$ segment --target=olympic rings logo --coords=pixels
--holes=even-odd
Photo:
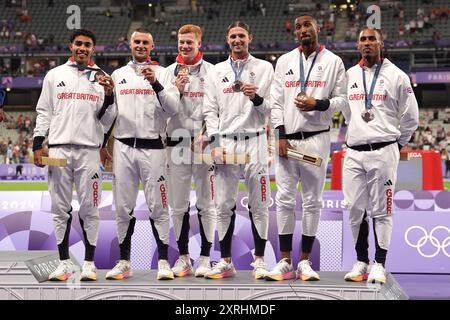
[[[450,244],[450,229],[444,226],[437,226],[433,228],[429,234],[426,229],[420,226],[410,226],[406,231],[404,235],[405,242],[410,246],[417,249],[418,253],[425,258],[432,258],[438,255],[442,251],[446,256],[450,258],[449,252],[447,252],[447,248]],[[409,232],[416,229],[420,230],[423,234],[423,236],[417,240],[415,244],[409,240]],[[429,242],[437,249],[431,254],[426,254],[422,251],[422,247],[423,247]],[[439,230],[443,230],[447,232],[448,236],[441,242],[434,235],[434,233]]]

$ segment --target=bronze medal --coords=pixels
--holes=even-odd
[[[102,77],[106,75],[102,70],[98,71],[97,71],[94,76],[95,83],[96,82],[98,83]]]
[[[297,98],[301,101],[303,102],[307,99],[307,95],[306,92],[302,91],[301,92],[297,94]]]
[[[232,87],[233,91],[236,92],[240,92],[241,90],[242,85],[243,87],[243,82],[239,80],[237,80],[233,82]]]
[[[368,123],[369,122],[373,120],[375,116],[373,112],[374,111],[368,110],[364,111],[366,112],[362,112],[361,116],[364,121]]]
[[[143,69],[142,66],[134,65],[136,66],[133,66],[134,69],[137,76],[141,76],[143,75],[142,70]]]
[[[145,76],[144,77],[148,75],[148,73],[149,73],[153,70],[150,68],[147,67],[149,66],[145,66],[141,68],[141,75]]]
[[[105,73],[104,72],[100,70],[101,71],[97,71],[95,74],[95,76],[94,76],[96,81],[98,82],[101,77],[105,76]]]
[[[178,75],[183,76],[188,76],[189,74],[189,67],[185,65],[180,65],[178,71]]]

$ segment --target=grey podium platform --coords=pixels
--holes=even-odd
[[[26,260],[38,258],[55,252],[41,251],[27,251],[25,252],[0,252],[0,300],[75,300],[124,299],[177,300],[348,300],[390,300],[409,299],[406,294],[391,274],[389,274],[387,283],[383,285],[345,282],[343,278],[344,272],[320,272],[321,280],[316,282],[306,282],[298,280],[277,281],[253,280],[249,270],[238,270],[237,275],[232,278],[213,280],[191,277],[177,278],[173,280],[156,280],[156,270],[135,270],[133,277],[121,281],[105,280],[106,270],[99,270],[97,282],[79,282],[79,272],[74,274],[67,282],[38,282],[31,273],[25,264]]]

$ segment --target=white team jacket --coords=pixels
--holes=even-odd
[[[376,68],[375,64],[371,69],[363,66],[362,62],[354,66],[347,71],[348,79],[348,91],[347,95],[349,110],[351,113],[347,134],[347,145],[352,146],[371,143],[392,141],[397,140],[403,146],[408,143],[413,133],[418,126],[418,105],[408,76],[385,57],[375,87],[372,102],[375,118],[371,121],[367,123],[362,119],[361,114],[365,109],[365,95],[362,77],[362,67],[366,72],[366,84],[367,90],[369,92]]]
[[[167,131],[168,137],[172,136],[174,130],[181,128],[189,130],[191,136],[194,136],[194,121],[200,122],[200,126],[196,129],[201,129],[201,121],[203,120],[203,111],[202,111],[206,77],[208,70],[214,65],[201,59],[195,64],[191,66],[198,67],[199,70],[189,76],[189,83],[186,84],[183,96],[181,99],[178,113],[168,120]],[[178,63],[174,63],[167,68],[173,76],[173,83],[175,86],[175,70]]]
[[[166,124],[167,118],[173,116],[178,112],[179,100],[179,93],[176,87],[172,83],[172,77],[169,71],[165,68],[158,65],[152,65],[155,71],[157,80],[165,88],[157,94],[156,94],[151,85],[142,75],[137,75],[133,67],[133,63],[131,60],[127,65],[115,70],[112,75],[113,80],[115,84],[115,102],[113,110],[113,116],[117,116],[115,126],[114,137],[118,139],[125,138],[155,139],[165,134]]]
[[[283,55],[278,59],[275,70],[275,75],[271,91],[272,105],[271,118],[274,129],[283,124],[287,134],[303,131],[307,132],[324,130],[329,127],[333,113],[340,110],[345,107],[346,89],[346,77],[344,65],[340,57],[339,57],[321,45],[319,54],[311,71],[306,88],[306,93],[316,99],[330,99],[330,106],[328,110],[324,111],[301,112],[294,103],[294,99],[301,90],[300,83],[300,50],[297,48]],[[313,52],[306,61],[304,54],[302,54],[303,64],[305,72],[305,79],[309,71],[316,52]]]
[[[96,71],[87,70],[81,71],[68,65],[75,63],[69,60],[64,64],[57,67],[49,71],[45,77],[43,83],[42,91],[36,107],[37,114],[36,125],[34,132],[34,137],[48,135],[49,144],[72,144],[93,147],[100,147],[104,137],[104,131],[103,126],[97,118],[97,114],[101,110],[104,100],[104,88],[96,82],[93,81]],[[112,106],[108,108],[106,115],[111,112]],[[99,68],[91,63],[89,66]]]
[[[221,62],[209,69],[206,80],[203,110],[206,122],[208,137],[217,134],[230,134],[240,132],[258,132],[263,130],[266,122],[265,119],[270,113],[270,88],[273,78],[273,66],[268,62],[249,55],[241,76],[241,81],[245,83],[251,83],[258,87],[257,94],[265,99],[260,106],[255,106],[251,100],[241,92],[234,92],[231,86],[235,80],[235,76],[230,64],[230,58],[225,61]]]

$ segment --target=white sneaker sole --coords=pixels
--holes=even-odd
[[[171,275],[166,275],[158,274],[157,276],[157,280],[172,280],[174,279],[174,275],[173,274]]]
[[[89,276],[82,276],[80,279],[80,281],[97,281],[97,275],[93,275]]]
[[[128,272],[124,272],[117,275],[111,275],[104,277],[108,280],[122,280],[128,278],[132,276],[132,272],[130,271],[126,271]]]

